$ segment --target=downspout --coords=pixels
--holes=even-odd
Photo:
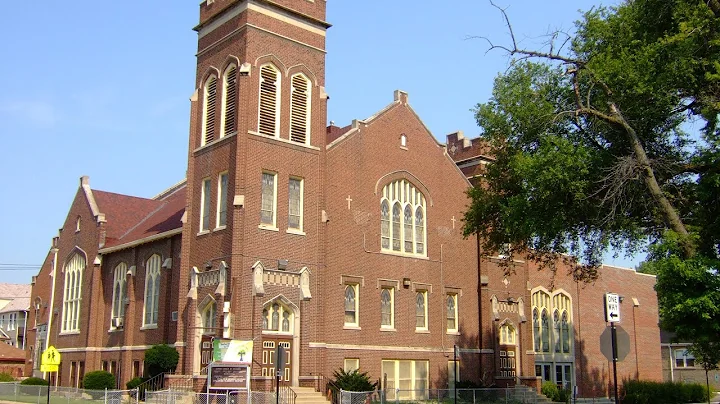
[[[47,346],[46,348],[50,346],[51,329],[54,312],[54,302],[57,274],[57,262],[58,248],[53,247],[52,251],[54,254],[53,261],[52,278],[52,286],[51,290],[49,311],[48,316],[47,337],[46,342]]]
[[[50,346],[51,331],[52,321],[53,321],[55,289],[56,285],[57,271],[57,257],[59,249],[55,246],[50,250],[54,253],[53,259],[51,275],[52,273],[52,285],[51,290],[49,312],[48,312],[46,345],[45,349]],[[54,378],[57,386],[58,377]],[[43,379],[46,377],[45,372],[43,372]],[[55,244],[55,241],[52,243]]]
[[[674,382],[674,366],[673,368],[674,362],[673,353],[671,345],[669,343],[668,347],[669,355],[670,367],[670,371],[671,381]]]
[[[25,311],[24,321],[23,334],[23,346],[19,348],[25,350],[26,345],[27,329],[27,322],[29,314],[29,309],[26,313]]]
[[[483,352],[484,347],[483,340],[484,329],[483,318],[483,312],[482,285],[481,256],[480,241],[479,234],[476,234],[477,260],[478,286],[477,295],[478,293],[478,330],[480,354],[478,359],[479,363],[479,370],[480,382],[484,384]]]

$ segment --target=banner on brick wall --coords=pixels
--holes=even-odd
[[[213,339],[213,362],[221,362],[243,364],[250,365],[252,361],[253,345],[253,341],[221,339]]]

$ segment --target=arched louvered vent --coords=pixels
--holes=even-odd
[[[206,82],[205,91],[205,105],[204,124],[203,145],[212,142],[214,138],[216,101],[217,97],[217,77],[212,77]]]
[[[236,129],[236,116],[237,94],[237,67],[233,65],[226,71],[224,86],[224,125],[221,136],[226,136],[232,134]]]
[[[278,120],[279,110],[278,106],[280,77],[278,71],[271,65],[265,65],[261,67],[260,77],[260,95],[259,118],[259,133],[268,136],[277,136],[278,126]]]
[[[310,126],[310,94],[309,81],[302,75],[299,74],[292,77],[291,112],[291,121],[290,140],[294,142],[305,144],[309,138],[308,134]]]

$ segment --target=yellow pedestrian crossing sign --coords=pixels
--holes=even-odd
[[[57,349],[53,346],[49,346],[42,354],[41,363],[41,371],[46,372],[57,372],[59,366],[61,362],[61,355]]]

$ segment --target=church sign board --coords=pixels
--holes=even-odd
[[[214,389],[249,390],[249,366],[245,365],[233,364],[211,363],[208,368],[208,389]]]

